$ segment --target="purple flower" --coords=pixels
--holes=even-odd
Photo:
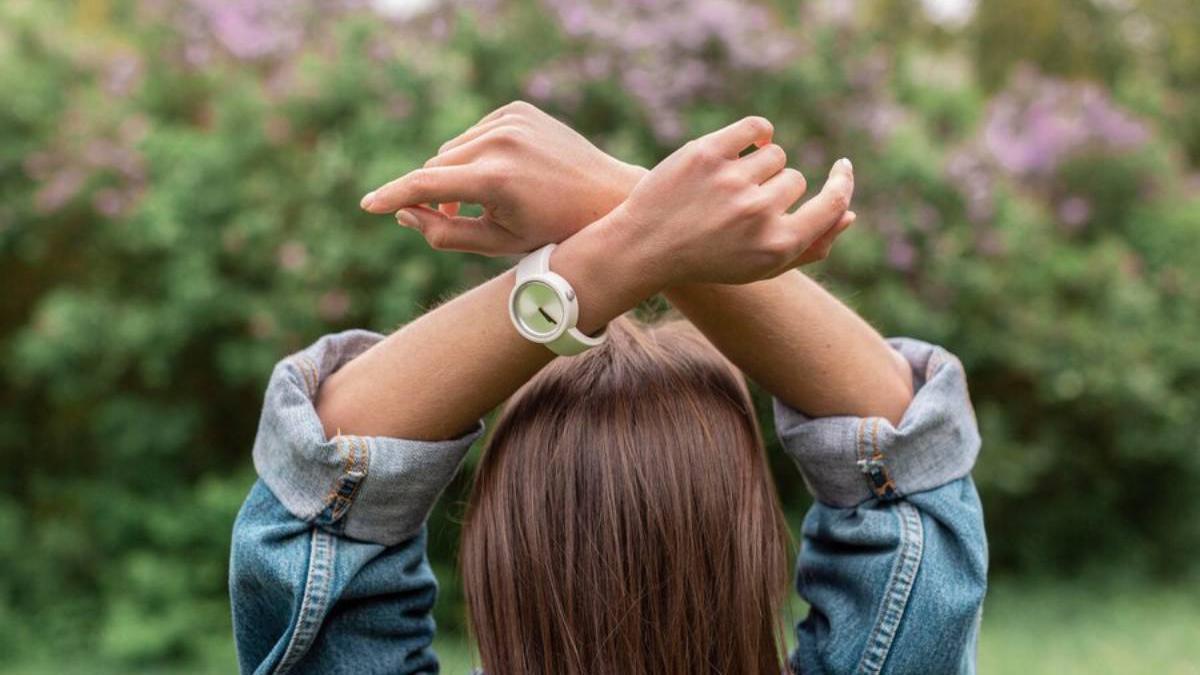
[[[77,167],[68,167],[58,171],[49,178],[34,195],[34,206],[37,211],[44,214],[52,213],[61,209],[77,195],[86,181],[87,175],[84,171]]]
[[[532,99],[543,100],[549,99],[554,89],[554,82],[550,75],[546,72],[540,72],[534,74],[527,83],[525,89],[526,92]]]
[[[682,111],[694,101],[707,99],[731,90],[741,73],[783,66],[792,53],[794,41],[772,21],[767,9],[762,5],[724,0],[642,0],[623,2],[605,2],[601,0],[543,0],[568,36],[582,43],[586,55],[564,60],[534,75],[526,91],[535,98],[571,97],[570,89],[592,81],[614,79],[643,106],[657,135],[664,140],[676,140],[683,132]],[[555,74],[549,79],[539,78],[546,73]]]
[[[1064,199],[1058,206],[1057,211],[1058,217],[1067,230],[1072,232],[1077,231],[1090,219],[1092,211],[1090,202],[1084,198],[1077,195],[1071,195]]]
[[[307,261],[307,249],[303,243],[296,241],[288,241],[280,246],[277,253],[278,263],[284,270],[294,271],[303,267]]]
[[[324,293],[318,300],[318,314],[323,320],[331,322],[341,320],[349,311],[351,304],[349,295],[344,291],[336,289]]]
[[[125,210],[129,201],[127,197],[118,190],[111,188],[107,188],[97,191],[92,200],[94,209],[101,214],[109,218],[114,218],[122,214]]]
[[[893,269],[904,272],[910,271],[913,267],[917,256],[917,252],[915,248],[906,238],[900,237],[894,237],[889,240],[887,247],[887,262]]]
[[[983,146],[1003,170],[1018,177],[1041,177],[1051,174],[1066,161],[1091,152],[1112,153],[1133,150],[1144,144],[1149,135],[1142,123],[1120,108],[1100,89],[1091,84],[1070,83],[1042,77],[1025,70],[1016,76],[1011,86],[993,100],[984,125]]]
[[[142,72],[142,62],[136,54],[122,54],[111,61],[105,74],[104,89],[111,95],[115,97],[122,97],[130,95],[140,83]]]

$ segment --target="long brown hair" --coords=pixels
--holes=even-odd
[[[693,675],[704,673],[778,674],[785,669],[779,612],[788,582],[788,536],[748,393],[739,372],[689,324],[674,321],[650,329],[622,318],[610,325],[607,343],[580,356],[556,360],[516,394],[501,415],[477,471],[463,532],[460,563],[472,628],[488,675],[556,674]]]

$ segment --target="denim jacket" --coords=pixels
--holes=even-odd
[[[343,435],[326,439],[312,402],[322,380],[382,337],[362,330],[327,336],[279,363],[270,379],[253,454],[259,476],[234,525],[230,576],[235,638],[243,673],[437,673],[439,665],[431,646],[435,628],[431,613],[438,588],[426,555],[425,521],[439,494],[456,473],[471,443],[483,433],[482,423],[461,438],[439,442]],[[987,549],[980,502],[969,474],[981,445],[961,363],[941,347],[899,338],[890,342],[911,364],[916,395],[897,427],[882,418],[833,417],[812,419],[775,401],[775,422],[783,447],[795,462],[816,501],[804,519],[794,587],[811,608],[796,628],[791,664],[795,673],[973,673],[981,607],[986,588]]]

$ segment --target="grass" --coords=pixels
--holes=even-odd
[[[1018,582],[1002,580],[993,583],[986,604],[979,651],[979,672],[983,675],[1137,675],[1200,675],[1200,584],[1167,587],[1081,582]],[[447,674],[469,673],[476,661],[470,647],[460,638],[444,636],[435,643]]]
[[[1109,674],[1200,675],[1200,583],[1170,587],[1126,586],[1077,582],[1069,584],[993,584],[985,609],[979,656],[980,673],[1035,675],[1040,674]]]
[[[979,654],[979,672],[985,675],[1105,675],[1109,674],[1200,675],[1200,583],[1165,586],[1150,586],[1125,583],[1049,582],[994,580],[986,605]],[[205,664],[162,666],[141,669],[101,663],[78,657],[66,660],[51,657],[37,662],[11,663],[0,657],[0,673],[15,675],[94,675],[104,673],[228,673],[236,671],[231,644],[225,639],[204,646]],[[457,675],[468,673],[477,661],[469,645],[459,636],[444,633],[434,642],[442,661],[444,674]]]

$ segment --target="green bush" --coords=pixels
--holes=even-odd
[[[945,344],[966,363],[986,445],[976,474],[987,508],[995,566],[1012,571],[1063,573],[1101,564],[1162,576],[1186,568],[1200,541],[1200,514],[1191,488],[1200,476],[1200,200],[1191,160],[1200,111],[1177,104],[1196,62],[1182,46],[1156,71],[1117,35],[1106,49],[1138,67],[1109,68],[1085,49],[1079,69],[1025,67],[970,38],[996,16],[987,2],[967,30],[937,25],[882,1],[845,17],[821,3],[743,7],[731,0],[614,4],[576,0],[516,1],[388,19],[348,1],[296,10],[286,3],[16,2],[0,5],[0,460],[0,652],[36,659],[83,653],[109,664],[210,663],[229,631],[224,585],[230,524],[253,477],[248,459],[263,387],[274,361],[327,332],[358,325],[386,332],[451,292],[483,280],[503,263],[429,251],[420,238],[356,209],[362,192],[423,162],[441,143],[504,101],[529,97],[627,160],[651,164],[685,139],[752,111],[775,120],[778,140],[812,180],[837,156],[852,156],[857,170],[856,224],[818,274],[886,332]],[[461,625],[452,554],[466,477],[459,478],[431,524],[433,555],[449,591],[438,611],[442,625]],[[777,461],[791,514],[800,514],[806,499],[795,473]],[[1197,45],[1196,34],[1163,20],[1172,45]],[[1026,59],[1055,58],[1064,48],[1027,47]]]

